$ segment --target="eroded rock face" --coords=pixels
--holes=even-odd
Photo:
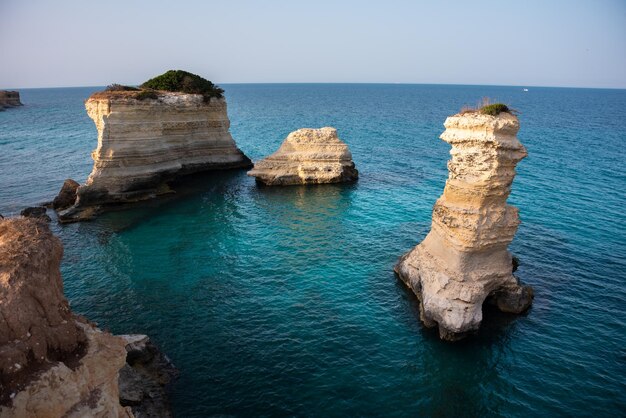
[[[130,408],[121,406],[119,399],[118,377],[119,371],[125,364],[126,353],[124,340],[103,332],[85,323],[75,322],[85,331],[87,351],[76,366],[70,367],[64,362],[55,363],[14,396],[10,406],[0,407],[0,416],[5,417],[76,417],[122,417],[133,418]]]
[[[59,268],[63,250],[60,240],[52,235],[45,220],[38,218],[18,218],[14,219],[0,219],[0,417],[128,417],[133,415],[119,404],[118,373],[126,361],[125,341],[99,330],[85,320],[73,315],[63,294],[63,287]]]
[[[532,288],[520,285],[512,273],[512,258],[507,249],[520,223],[517,208],[506,204],[514,177],[516,164],[528,154],[516,137],[519,127],[518,118],[508,113],[500,113],[497,117],[475,113],[451,116],[445,122],[446,129],[440,138],[452,145],[451,158],[448,163],[449,175],[443,194],[434,205],[431,231],[421,243],[402,257],[394,269],[398,275],[416,294],[420,300],[421,319],[426,326],[438,326],[441,339],[456,340],[479,328],[482,318],[482,306],[488,296],[503,311],[519,314],[529,307],[532,301]]]
[[[21,106],[23,105],[20,100],[19,92],[17,91],[0,90],[0,111],[5,108]]]
[[[358,173],[352,160],[352,156],[346,144],[338,138],[336,128],[325,127],[320,129],[312,129],[304,128],[290,133],[277,152],[256,163],[248,175],[256,177],[257,181],[266,185],[285,185],[351,182],[357,180]]]
[[[44,220],[33,218],[20,218],[16,219],[0,219],[0,373],[3,382],[33,363],[41,363],[70,355],[78,349],[85,341],[84,333],[76,324],[68,303],[63,294],[63,286],[59,269],[63,251],[60,240],[53,236]]]
[[[136,99],[137,92],[116,91],[95,93],[85,102],[87,112],[94,121],[98,131],[98,146],[92,154],[94,161],[93,169],[85,185],[78,187],[76,203],[68,209],[59,211],[59,221],[68,222],[90,218],[107,207],[148,199],[168,191],[167,182],[180,176],[208,170],[251,167],[251,162],[237,147],[229,131],[230,124],[224,99],[213,98],[206,103],[201,95],[170,92],[158,92],[158,98]]]

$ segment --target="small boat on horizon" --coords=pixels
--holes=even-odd
[[[528,92],[529,90],[526,88],[523,89],[524,92]]]

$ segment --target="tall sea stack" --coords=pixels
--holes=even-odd
[[[512,257],[507,248],[514,236],[520,222],[517,208],[506,204],[514,177],[516,164],[528,154],[516,137],[519,127],[518,119],[507,111],[492,115],[476,111],[448,117],[444,124],[446,130],[440,137],[452,146],[448,165],[449,175],[443,194],[433,206],[431,231],[423,241],[400,259],[395,269],[400,278],[413,290],[420,300],[420,317],[427,327],[439,326],[440,338],[447,340],[457,340],[478,329],[482,320],[482,306],[488,296],[501,311],[520,314],[530,306],[533,295],[531,287],[521,285],[512,273]]]

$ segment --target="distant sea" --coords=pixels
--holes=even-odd
[[[467,416],[623,416],[626,406],[626,90],[584,89],[482,86],[339,84],[225,85],[233,136],[242,150],[254,161],[275,151],[289,132],[302,127],[334,126],[350,147],[361,176],[357,184],[310,187],[260,188],[241,171],[193,177],[181,190],[179,198],[158,201],[132,210],[108,214],[93,222],[51,227],[66,245],[62,268],[66,294],[74,310],[115,333],[147,333],[182,372],[172,391],[173,410],[178,417],[233,416],[398,416],[450,417]],[[517,275],[536,290],[533,308],[521,318],[489,312],[479,335],[458,344],[445,343],[419,323],[416,299],[394,276],[392,268],[398,257],[421,241],[429,230],[432,205],[442,192],[447,175],[449,145],[438,139],[446,117],[486,96],[499,100],[520,112],[521,129],[518,136],[530,155],[520,163],[509,202],[520,209],[522,223],[510,249],[522,261]],[[0,112],[0,214],[16,214],[24,207],[52,199],[67,177],[84,183],[91,169],[90,152],[96,147],[96,130],[82,103],[97,88],[21,89],[24,107]]]

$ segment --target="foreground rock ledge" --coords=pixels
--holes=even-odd
[[[45,220],[34,218],[0,219],[0,417],[73,417],[90,416],[125,417],[132,416],[131,412],[119,404],[118,373],[126,359],[125,343],[122,339],[100,331],[85,320],[73,315],[63,294],[63,286],[59,269],[63,251],[60,240],[52,235]]]
[[[530,287],[520,285],[512,273],[512,258],[506,247],[512,240],[520,222],[516,208],[506,204],[514,177],[516,164],[528,154],[516,137],[519,127],[518,119],[508,112],[493,116],[472,112],[447,118],[444,125],[446,129],[440,138],[452,145],[451,159],[448,163],[449,175],[443,194],[434,205],[431,230],[425,239],[411,251],[403,256],[395,267],[396,273],[419,297],[421,319],[427,327],[439,326],[440,338],[447,340],[457,340],[478,329],[482,320],[482,305],[488,297],[503,312],[520,313],[526,310],[532,302],[533,293]]]
[[[205,101],[201,95],[159,91],[156,98],[137,98],[139,93],[132,91],[106,91],[93,94],[85,103],[88,114],[94,121],[98,131],[98,146],[92,154],[94,162],[93,169],[85,185],[78,187],[73,205],[58,211],[60,222],[69,222],[89,219],[104,210],[128,203],[149,199],[171,191],[167,185],[169,181],[181,176],[204,171],[220,169],[251,168],[251,162],[237,147],[229,131],[229,123],[225,98],[215,98]]]
[[[0,417],[27,417],[131,417],[136,416],[167,417],[171,416],[164,386],[177,376],[177,371],[163,354],[143,335],[114,336],[100,330],[86,319],[73,314],[63,294],[60,266],[63,250],[60,240],[51,233],[46,219],[42,217],[0,219]],[[128,392],[134,394],[129,400]]]
[[[256,163],[248,175],[256,177],[257,181],[266,185],[290,185],[352,182],[358,179],[358,173],[352,160],[352,156],[346,144],[338,138],[336,128],[325,127],[320,129],[312,129],[304,128],[290,133],[277,152]]]

